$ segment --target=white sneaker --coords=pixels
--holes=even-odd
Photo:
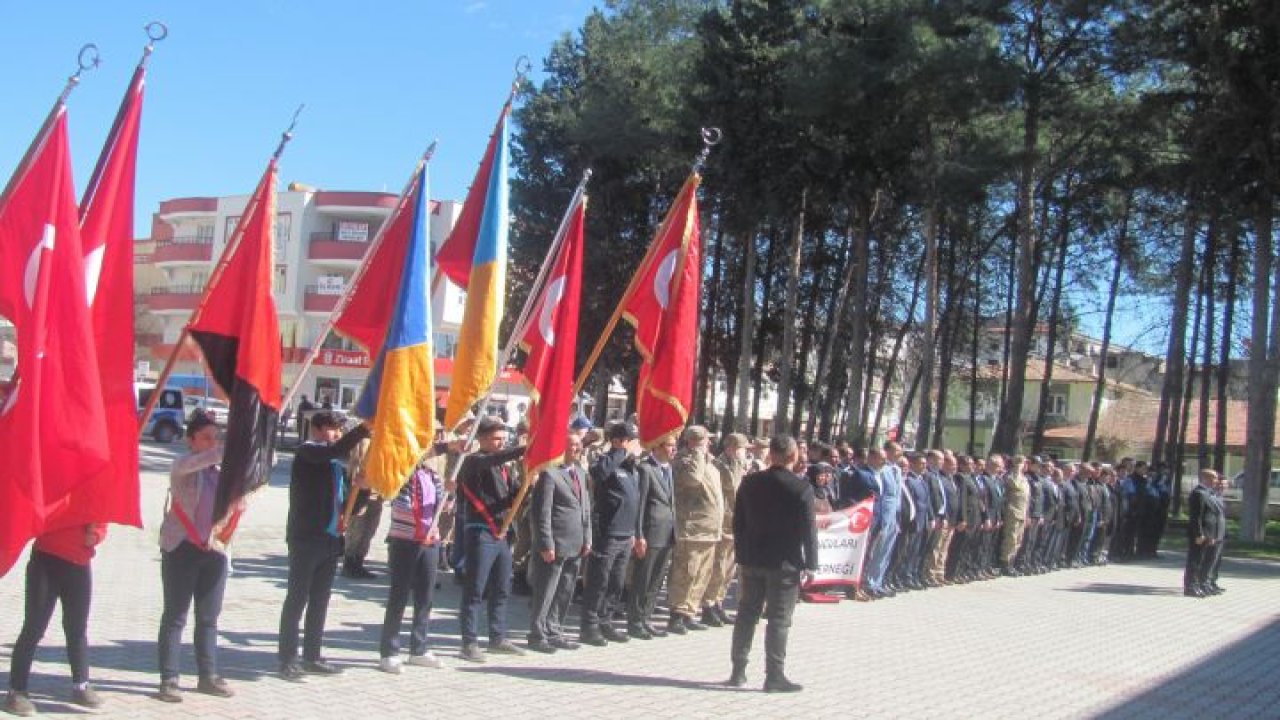
[[[403,662],[400,657],[394,656],[382,657],[379,662],[379,670],[389,674],[401,674]]]
[[[444,667],[444,662],[431,652],[427,651],[424,655],[411,655],[408,660],[408,664],[413,666],[439,669]]]

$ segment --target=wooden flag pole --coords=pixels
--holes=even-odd
[[[208,300],[211,288],[216,287],[232,257],[239,247],[244,234],[244,223],[239,223],[223,251],[206,285],[200,301],[184,326],[169,356],[158,380],[156,388],[149,399],[139,419],[139,437],[140,439],[176,362],[177,356],[190,334],[191,321],[201,315]],[[269,172],[275,173],[275,167],[286,146],[291,139],[298,117],[304,106],[300,105],[295,112],[290,125],[284,132],[269,162]],[[249,217],[258,210],[261,201],[254,193],[253,204],[246,207],[242,217]],[[268,197],[268,203],[274,204],[275,197]]]
[[[344,312],[367,269],[370,261],[377,253],[389,228],[406,208],[408,197],[416,186],[421,169],[432,160],[438,141],[433,141],[418,161],[411,177],[399,197],[396,208],[380,228],[346,290],[327,318],[321,329],[313,340],[303,361],[301,369],[282,402],[282,407],[289,407],[301,387],[303,379],[312,365],[337,318]],[[374,349],[366,349],[372,354]]]

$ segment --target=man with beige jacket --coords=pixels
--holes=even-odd
[[[720,476],[709,453],[709,433],[703,426],[689,426],[681,436],[681,448],[673,462],[675,483],[676,542],[669,581],[669,597],[671,614],[667,630],[675,634],[684,634],[689,630],[705,630],[707,626],[694,619],[706,599],[714,567],[717,548],[723,535],[725,505]]]
[[[746,472],[746,450],[749,441],[744,434],[732,433],[725,437],[721,454],[713,462],[720,478],[724,510],[723,516],[722,537],[716,549],[711,578],[705,597],[705,604],[702,611],[702,623],[716,627],[731,623],[723,608],[723,603],[736,570],[733,532],[733,511],[737,490]]]

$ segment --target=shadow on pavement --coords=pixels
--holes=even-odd
[[[1181,594],[1181,590],[1177,588],[1158,586],[1153,586],[1113,583],[1092,583],[1085,585],[1067,588],[1060,588],[1060,591],[1126,595],[1161,596],[1175,596]]]
[[[498,674],[527,680],[599,685],[665,687],[696,690],[738,691],[719,683],[694,681],[671,678],[624,674],[598,670],[570,668],[508,667],[458,667],[457,671],[473,673]]]
[[[1274,651],[1280,644],[1280,619],[1275,619],[1260,630],[1198,661],[1194,665],[1140,694],[1095,716],[1107,720],[1118,720],[1134,717],[1274,717],[1280,704],[1280,687],[1274,680],[1280,673],[1280,655]],[[1223,706],[1222,698],[1236,698],[1238,703],[1234,706]]]

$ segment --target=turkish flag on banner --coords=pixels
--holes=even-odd
[[[701,177],[694,172],[686,181],[658,232],[653,244],[623,300],[623,316],[635,329],[635,347],[643,358],[636,395],[640,442],[649,449],[668,436],[680,432],[687,420],[692,399],[698,351],[701,278],[701,248],[697,196]]]
[[[528,413],[530,437],[525,457],[526,477],[532,480],[544,468],[562,461],[566,449],[568,425],[574,396],[573,390],[580,302],[583,249],[583,234],[586,200],[583,196],[570,211],[564,237],[521,341],[521,346],[528,354],[523,370],[531,401]]]
[[[104,406],[110,421],[107,428],[111,457],[109,466],[91,476],[50,513],[46,529],[50,530],[92,523],[119,523],[141,528],[139,501],[139,450],[136,424],[137,402],[134,389],[133,218],[136,162],[145,80],[145,66],[140,64],[134,73],[80,205],[87,291],[92,305],[92,320]]]
[[[49,505],[63,500],[72,489],[105,466],[109,453],[105,418],[85,282],[85,266],[70,164],[65,108],[59,105],[29,153],[29,162],[20,168],[0,202],[0,314],[12,324],[16,334],[18,362],[0,398],[0,511],[0,574],[8,572],[27,541],[41,532]]]

